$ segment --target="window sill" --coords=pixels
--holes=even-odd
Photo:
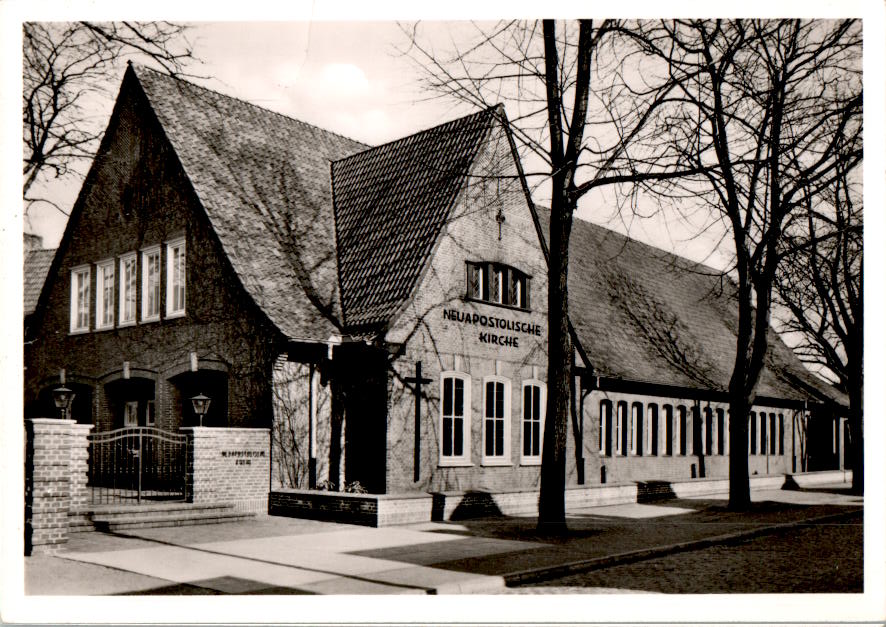
[[[481,462],[481,466],[488,467],[497,467],[511,466],[513,465],[510,459],[483,459]]]
[[[144,318],[144,317],[139,321],[143,324],[156,322],[160,322],[160,318],[158,314],[157,316],[155,316]]]
[[[444,460],[440,459],[438,463],[438,467],[470,467],[474,465],[471,460]]]
[[[73,329],[69,331],[69,335],[82,335],[90,333],[90,329],[86,328],[88,329]]]
[[[179,311],[177,312],[167,313],[165,317],[167,320],[185,317],[186,313],[185,311]]]
[[[542,463],[540,458],[523,458],[520,462],[520,466],[532,466],[536,467],[541,466]]]
[[[120,328],[132,327],[136,326],[136,321],[132,321],[120,322],[117,326],[118,330]]]
[[[463,300],[467,302],[488,305],[509,310],[527,313],[531,313],[531,309],[487,300],[480,299],[464,295]]]

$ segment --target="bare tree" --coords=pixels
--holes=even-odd
[[[737,306],[736,355],[729,387],[731,416],[748,416],[767,351],[772,289],[787,217],[832,186],[842,164],[849,168],[861,159],[861,27],[859,22],[710,20],[625,23],[583,21],[562,26],[547,20],[541,24],[509,22],[476,27],[476,39],[445,57],[422,39],[417,27],[408,31],[411,56],[426,69],[426,87],[435,93],[480,107],[505,98],[516,105],[515,134],[525,151],[545,165],[537,171],[529,169],[527,177],[543,175],[550,184],[548,418],[546,422],[538,525],[566,526],[563,497],[572,341],[567,308],[568,245],[573,213],[579,198],[602,185],[617,185],[634,210],[645,191],[660,205],[676,200],[678,210],[708,217],[702,230],[721,230],[723,243],[732,240]],[[747,457],[739,447],[730,458],[730,506],[740,510],[750,503]],[[746,441],[747,422],[735,418],[730,425],[730,441]]]
[[[832,189],[844,172],[862,159],[861,23],[851,20],[832,22],[793,20],[735,20],[731,21],[673,21],[639,24],[637,39],[641,58],[675,82],[679,91],[673,102],[656,112],[655,140],[645,146],[646,150],[666,149],[678,151],[680,160],[705,172],[701,179],[673,181],[669,185],[695,197],[714,219],[721,222],[732,239],[738,308],[735,362],[728,390],[731,410],[730,442],[744,442],[747,436],[746,416],[755,399],[755,390],[768,348],[773,286],[783,252],[786,228],[796,225],[792,217]],[[730,507],[741,510],[750,504],[747,457],[739,447],[730,457]]]
[[[800,224],[794,229],[786,229],[785,256],[776,279],[777,301],[791,313],[784,321],[785,330],[796,333],[800,340],[795,349],[801,359],[815,368],[830,374],[835,379],[837,387],[849,396],[850,455],[853,472],[853,491],[863,494],[863,267],[862,250],[863,227],[861,190],[851,173],[841,166],[832,189],[827,190],[816,204],[809,203],[796,217]]]
[[[22,96],[23,130],[23,193],[26,209],[38,202],[48,203],[63,213],[69,213],[42,193],[35,193],[43,183],[73,175],[82,177],[96,149],[103,130],[102,119],[91,119],[89,111],[95,109],[96,102],[113,98],[119,74],[119,63],[126,59],[136,59],[155,66],[173,75],[182,75],[189,63],[195,61],[190,44],[186,38],[187,26],[164,22],[66,23],[28,22],[23,25],[23,92]]]
[[[512,126],[522,154],[543,165],[525,172],[528,179],[549,183],[551,212],[548,248],[548,390],[541,474],[538,527],[557,533],[565,529],[565,458],[572,393],[573,334],[568,317],[568,253],[573,215],[581,197],[602,186],[639,182],[663,181],[696,173],[696,169],[684,167],[671,153],[649,153],[639,159],[628,152],[630,144],[645,135],[654,111],[665,103],[674,84],[667,78],[648,89],[644,99],[627,98],[617,79],[623,67],[613,46],[624,27],[619,22],[583,20],[575,24],[545,20],[540,23],[503,22],[487,27],[475,24],[475,40],[445,57],[436,53],[432,45],[423,42],[417,27],[405,30],[410,40],[409,53],[426,72],[426,87],[434,93],[484,108],[506,99],[518,110]],[[591,135],[585,131],[592,127],[601,132]],[[599,115],[589,118],[591,108]]]

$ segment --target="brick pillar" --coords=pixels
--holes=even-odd
[[[72,432],[76,421],[47,418],[26,419],[27,439],[26,462],[25,555],[53,553],[68,541],[68,515],[71,503],[71,448]]]
[[[215,501],[215,487],[214,468],[218,455],[218,442],[212,427],[184,427],[180,430],[188,435],[186,482],[186,494],[188,502],[202,503]]]
[[[71,429],[70,446],[70,499],[69,522],[82,525],[89,522],[88,510],[90,501],[87,485],[88,477],[88,436],[94,425],[82,424],[74,424]]]

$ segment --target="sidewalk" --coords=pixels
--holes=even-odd
[[[426,523],[381,529],[267,516],[236,523],[138,530],[124,534],[86,533],[72,534],[65,552],[55,557],[26,557],[26,594],[393,594],[502,593],[507,584],[523,584],[710,546],[734,543],[745,537],[773,532],[786,526],[837,523],[849,516],[857,522],[863,499],[848,495],[843,485],[804,491],[771,490],[754,493],[751,511],[739,514],[726,511],[725,495],[668,501],[661,504],[634,504],[589,508],[568,514],[569,534],[554,539],[536,533],[534,518],[487,518],[453,522]]]

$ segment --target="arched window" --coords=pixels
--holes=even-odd
[[[613,429],[612,418],[612,403],[608,400],[602,400],[600,403],[599,451],[601,456],[612,456],[612,433]]]
[[[712,455],[713,451],[713,409],[709,406],[704,409],[703,437],[704,445],[704,455]]]
[[[510,464],[510,380],[496,376],[484,377],[484,410],[483,433],[483,464]]]
[[[636,402],[632,404],[631,413],[631,455],[642,455],[643,437],[643,407],[641,403]]]
[[[545,410],[545,386],[541,381],[533,380],[523,381],[522,434],[522,455],[521,464],[539,464],[541,460],[543,429]]]
[[[663,407],[664,412],[665,428],[665,442],[664,455],[673,455],[674,427],[674,415],[673,408],[670,404]]]
[[[441,377],[441,389],[440,466],[470,464],[470,442],[471,394],[471,379],[467,374],[456,372],[442,372]]]
[[[616,453],[623,456],[627,455],[629,442],[628,437],[629,433],[628,416],[628,407],[626,401],[620,401],[617,405],[616,434]]]
[[[757,413],[751,410],[749,420],[749,454],[753,455],[757,453]]]
[[[716,409],[717,419],[717,455],[725,455],[725,431],[726,427],[725,418],[725,411],[721,408]]]
[[[687,455],[687,411],[685,406],[679,405],[677,412],[678,440],[679,440],[679,454],[683,456]]]
[[[784,455],[784,418],[783,414],[778,414],[778,455]]]
[[[645,454],[654,456],[658,455],[659,418],[658,413],[658,408],[656,404],[649,404],[647,407],[646,434],[646,438]]]

